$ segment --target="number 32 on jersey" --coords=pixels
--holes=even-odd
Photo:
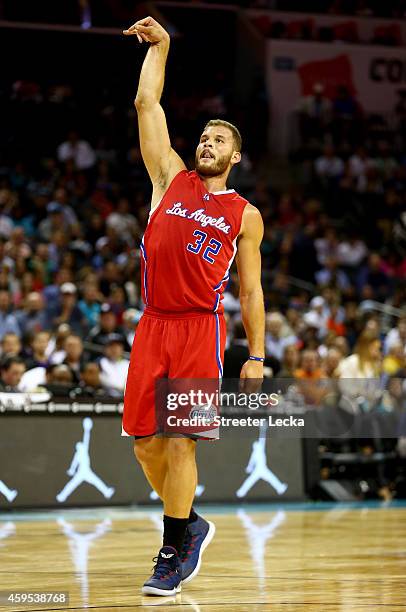
[[[208,242],[202,256],[204,260],[211,264],[215,263],[213,256],[216,256],[219,252],[222,246],[221,242],[213,238],[211,238]],[[193,235],[196,239],[195,243],[187,243],[187,250],[195,254],[199,254],[205,244],[208,237],[207,233],[200,230],[194,230]]]

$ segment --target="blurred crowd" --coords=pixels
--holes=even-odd
[[[290,11],[325,14],[367,16],[403,18],[406,12],[406,4],[404,0],[393,0],[383,3],[379,0],[311,0],[305,3],[298,0],[254,0],[250,4],[251,7],[266,8],[283,11]]]
[[[63,7],[51,0],[39,0],[34,4],[25,0],[0,0],[0,19],[23,22],[50,23],[78,25],[84,29],[92,27],[121,27],[128,22],[145,15],[145,9],[127,0],[65,0]],[[314,0],[305,3],[295,0],[230,0],[181,0],[185,6],[195,5],[220,10],[222,6],[232,5],[240,9],[267,9],[277,11],[322,14],[337,16],[372,17],[381,18],[404,19],[406,15],[406,0],[392,0],[385,2],[377,0]],[[313,40],[325,42],[342,41],[353,43],[361,42],[356,23],[346,20],[332,27],[317,27],[311,18],[287,20],[282,21],[265,15],[253,18],[253,22],[266,37],[302,40]],[[400,45],[402,37],[400,28],[395,24],[386,24],[382,22],[375,30],[370,40],[361,40],[365,43],[391,45]],[[156,7],[165,14],[172,3],[161,0]]]
[[[304,379],[376,377],[388,382],[390,378],[405,376],[406,231],[405,199],[406,165],[404,155],[406,127],[406,96],[401,90],[391,125],[384,117],[365,117],[351,93],[343,85],[333,100],[326,97],[322,83],[316,83],[312,95],[298,101],[297,112],[301,146],[290,157],[294,187],[281,192],[272,183],[268,158],[261,151],[266,102],[260,86],[247,118],[240,125],[229,82],[220,65],[209,83],[190,86],[178,78],[185,66],[170,64],[165,103],[174,147],[192,168],[195,144],[206,120],[214,116],[234,119],[242,129],[244,146],[243,160],[233,171],[229,183],[260,209],[266,225],[262,248],[264,293],[267,313],[267,375]],[[140,240],[148,219],[150,188],[137,143],[136,118],[128,87],[81,87],[69,82],[55,83],[21,80],[7,84],[0,93],[1,113],[8,119],[1,129],[6,148],[0,152],[0,335],[2,358],[1,383],[4,389],[30,391],[46,387],[58,393],[122,395],[132,340],[143,308],[140,298]],[[229,323],[225,375],[237,377],[247,349],[241,324],[237,275],[233,272],[223,300]],[[312,389],[309,402],[316,405],[323,401],[323,392]]]
[[[370,33],[361,32],[356,21],[343,17],[344,21],[339,20],[331,25],[319,24],[312,16],[302,15],[294,18],[286,14],[282,22],[280,16],[276,17],[271,13],[262,13],[251,18],[252,23],[264,36],[274,39],[299,40],[326,43],[333,43],[344,42],[352,44],[366,44],[392,46],[402,46],[405,42],[401,27],[398,22],[381,22],[372,29]]]

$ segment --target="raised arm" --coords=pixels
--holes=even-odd
[[[151,44],[149,48],[142,67],[135,104],[138,116],[139,132],[140,143],[142,156],[153,186],[152,209],[158,203],[172,180],[177,173],[185,168],[185,164],[171,146],[165,115],[160,102],[164,84],[165,68],[170,42],[169,35],[161,25],[150,16],[137,22],[127,30],[123,31],[125,35],[137,35],[139,42],[144,41]]]
[[[265,318],[263,295],[261,283],[261,263],[260,246],[263,235],[263,224],[261,215],[255,207],[248,203],[244,212],[236,259],[240,285],[240,299],[242,319],[248,340],[250,355],[263,358],[265,354],[264,350]],[[263,380],[263,362],[250,360],[245,363],[241,372],[241,378]]]

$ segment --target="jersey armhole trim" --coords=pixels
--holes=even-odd
[[[247,200],[242,211],[241,217],[240,226],[237,233],[235,237],[235,239],[238,239],[241,235],[241,231],[243,220],[243,216],[247,206],[249,203]]]

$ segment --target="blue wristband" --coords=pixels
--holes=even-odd
[[[262,362],[264,362],[264,359],[266,359],[262,357],[252,356],[250,354],[249,359],[250,360]]]

